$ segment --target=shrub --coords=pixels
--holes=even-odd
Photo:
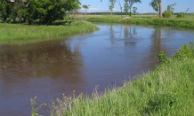
[[[164,63],[168,62],[168,57],[167,59],[166,55],[164,51],[161,51],[158,56],[159,57],[157,57],[160,63]]]
[[[179,13],[175,16],[177,16],[177,18],[181,18],[185,17],[185,13]]]
[[[172,16],[172,12],[167,10],[165,12],[164,10],[163,17],[168,18]]]
[[[55,21],[58,20],[62,20],[68,11],[71,11],[79,8],[80,3],[79,0],[14,0],[14,2],[10,2],[10,0],[0,0],[0,11],[1,17],[0,17],[3,22],[15,22],[13,23],[19,22],[19,23],[23,22],[27,22],[30,24],[34,23],[47,24],[51,24]]]
[[[188,58],[194,58],[194,50],[193,43],[190,43],[190,45],[188,44],[184,45],[174,56],[174,58],[178,58],[178,59],[190,57]]]

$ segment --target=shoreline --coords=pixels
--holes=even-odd
[[[41,42],[54,40],[57,39],[57,40],[62,38],[63,40],[65,37],[72,36],[77,34],[81,34],[93,32],[94,31],[99,29],[96,26],[89,22],[85,21],[76,21],[69,25],[59,25],[55,26],[51,25],[38,25],[34,26],[32,25],[16,24],[12,24],[0,23],[0,44],[15,44],[20,45],[24,44]]]
[[[94,93],[92,98],[90,97],[83,97],[83,95],[73,98],[65,96],[61,99],[57,99],[54,105],[51,107],[55,108],[51,110],[50,114],[58,115],[79,116],[89,116],[98,115],[105,116],[109,115],[114,116],[118,115],[137,116],[148,115],[152,116],[161,115],[167,115],[171,116],[178,115],[193,115],[194,109],[194,93],[193,95],[194,89],[194,73],[193,69],[194,65],[194,46],[186,44],[171,58],[167,58],[164,53],[161,53],[159,58],[162,63],[154,69],[154,70],[140,76],[137,80],[133,80],[129,82],[124,83],[123,87],[115,88],[111,90],[107,90],[104,94],[99,96],[98,93]],[[31,99],[31,103],[36,103],[35,99]],[[32,110],[32,114],[39,113]],[[32,105],[32,109],[36,109],[33,107],[36,104]]]
[[[126,16],[120,17],[122,16],[115,15],[111,16],[105,15],[101,15],[99,16],[87,16],[84,18],[80,16],[82,18],[85,20],[89,21],[90,22],[95,22],[110,23],[127,24],[143,25],[147,25],[162,26],[174,27],[179,28],[190,29],[194,29],[194,21],[190,19],[192,17],[189,17],[189,19],[185,18],[181,19],[182,18],[165,18],[151,17],[147,16],[149,17],[143,17],[137,16],[126,18]]]

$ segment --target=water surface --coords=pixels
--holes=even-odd
[[[122,86],[123,82],[131,79],[154,68],[158,64],[156,58],[156,57],[161,50],[164,50],[168,56],[172,56],[183,45],[189,42],[193,41],[193,31],[180,30],[169,28],[126,25],[117,25],[97,24],[100,30],[90,34],[74,36],[68,39],[45,42],[35,44],[21,45],[0,45],[0,115],[6,116],[11,115],[17,116],[30,115],[31,108],[30,105],[30,99],[38,95],[38,102],[48,102],[58,97],[63,93],[70,96],[71,96],[74,89],[78,95],[81,92],[90,96],[96,87],[99,92],[103,92],[105,88],[117,87]]]

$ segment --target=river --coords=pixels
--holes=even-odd
[[[34,44],[22,45],[0,45],[0,116],[7,116],[12,115],[17,116],[30,115],[31,110],[30,101],[34,96],[38,96],[37,101],[38,103],[49,102],[59,97],[64,93],[68,96],[72,96],[73,91],[75,90],[77,94],[84,93],[84,95],[90,95],[95,89],[100,93],[107,88],[118,87],[122,86],[124,81],[128,81],[135,78],[139,75],[151,70],[158,64],[156,57],[162,50],[166,52],[167,56],[171,56],[176,53],[181,46],[189,42],[194,42],[194,32],[190,30],[183,30],[167,27],[137,26],[133,25],[109,24],[96,24],[99,29],[98,31],[88,34],[79,35],[58,40],[53,40]]]

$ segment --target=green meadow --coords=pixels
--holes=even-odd
[[[13,44],[31,43],[43,41],[48,40],[52,40],[58,38],[62,38],[65,36],[73,35],[78,34],[86,33],[91,32],[97,30],[97,27],[92,24],[92,23],[84,21],[76,21],[68,25],[34,25],[18,24],[14,24],[0,23],[0,43],[10,44],[15,43]]]

